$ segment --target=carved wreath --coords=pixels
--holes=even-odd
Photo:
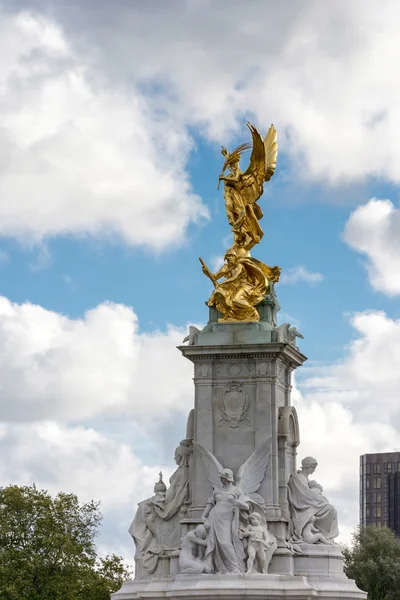
[[[228,384],[219,399],[221,414],[220,424],[224,423],[233,428],[237,428],[242,421],[249,425],[249,421],[247,415],[250,402],[248,395],[239,382],[233,382]]]

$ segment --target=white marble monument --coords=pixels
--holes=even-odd
[[[295,344],[303,335],[288,323],[277,324],[277,314],[280,307],[274,287],[280,276],[280,266],[269,267],[249,254],[264,235],[258,222],[264,215],[258,203],[264,185],[274,174],[277,157],[277,132],[272,124],[264,139],[252,124],[247,123],[253,142],[242,144],[230,152],[223,146],[224,165],[218,182],[223,182],[225,207],[234,242],[225,254],[223,266],[214,274],[200,258],[203,272],[215,287],[207,303],[210,308],[209,321],[202,331],[192,325],[179,351],[194,365],[194,407],[189,415],[186,436],[175,452],[177,467],[167,487],[160,476],[152,497],[139,503],[130,531],[136,546],[136,579],[126,582],[112,600],[160,599],[167,598],[220,600],[221,596],[234,600],[252,599],[331,600],[366,600],[366,594],[344,575],[342,554],[335,540],[338,535],[338,516],[318,482],[310,478],[317,466],[317,459],[305,457],[297,470],[297,449],[300,441],[299,426],[295,408],[291,406],[291,373],[307,359]],[[239,165],[241,152],[252,147],[249,167],[243,173]]]
[[[297,451],[300,440],[298,420],[290,399],[292,372],[307,359],[294,344],[296,336],[283,337],[291,328],[271,324],[272,308],[268,298],[259,309],[262,317],[258,323],[218,323],[218,312],[211,308],[209,322],[202,331],[192,329],[189,344],[179,348],[185,358],[194,364],[194,407],[189,416],[186,435],[174,453],[177,467],[167,487],[161,477],[154,487],[154,496],[140,503],[129,531],[136,544],[136,576],[112,596],[113,600],[207,597],[211,599],[224,595],[230,598],[274,598],[342,600],[365,599],[366,594],[344,575],[342,554],[335,540],[339,533],[337,512],[324,495],[322,487],[312,478],[317,466],[317,459],[305,457],[297,468]]]

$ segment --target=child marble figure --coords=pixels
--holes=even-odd
[[[261,573],[267,573],[269,563],[276,548],[276,541],[269,533],[267,527],[262,524],[260,513],[252,512],[249,517],[249,524],[247,528],[243,528],[241,533],[243,538],[247,538],[247,553],[248,557],[247,564],[247,574],[252,573],[255,559],[257,558],[259,567]]]
[[[203,560],[199,556],[199,546],[207,547],[207,543],[206,541],[207,531],[206,526],[202,525],[198,525],[193,531],[190,531],[183,537],[181,545],[181,552],[179,558],[180,573],[185,574],[192,574],[209,573],[211,570]]]
[[[309,487],[314,491],[318,498],[320,498],[325,501],[329,502],[327,498],[323,495],[323,486],[320,484],[315,480],[311,480],[310,482],[309,480]]]
[[[321,543],[330,545],[331,544],[322,534],[319,529],[316,528],[314,524],[316,520],[316,516],[312,516],[310,520],[305,526],[302,533],[302,536],[305,542],[311,544]]]

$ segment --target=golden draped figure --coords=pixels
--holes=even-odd
[[[262,238],[264,234],[258,222],[264,216],[257,202],[262,195],[264,182],[269,181],[275,171],[277,155],[277,132],[272,124],[264,140],[253,124],[247,123],[252,136],[252,144],[242,144],[229,153],[224,146],[221,153],[226,157],[218,185],[223,181],[225,205],[228,221],[231,226],[234,240],[232,247],[225,254],[225,265],[214,275],[200,258],[203,271],[210,279],[216,287],[208,302],[209,306],[214,306],[224,315],[219,321],[259,321],[259,315],[256,307],[263,299],[268,292],[269,284],[279,281],[280,267],[269,267],[260,261],[250,256],[250,251]],[[242,152],[252,148],[249,166],[245,172],[241,171],[239,164]],[[223,276],[225,281],[218,282]],[[229,174],[225,175],[227,169]]]

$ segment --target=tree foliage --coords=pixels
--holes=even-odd
[[[131,575],[124,565],[121,558],[115,555],[97,558],[95,539],[102,520],[98,503],[92,502],[81,504],[74,494],[59,493],[54,499],[45,491],[32,487],[9,486],[0,489],[0,600],[109,600],[110,594],[118,589],[124,580]]]
[[[359,588],[368,592],[368,600],[400,600],[400,542],[392,530],[386,527],[378,528],[372,526],[357,528],[353,534],[353,545],[342,548],[345,560],[345,572],[348,577],[355,580]]]

